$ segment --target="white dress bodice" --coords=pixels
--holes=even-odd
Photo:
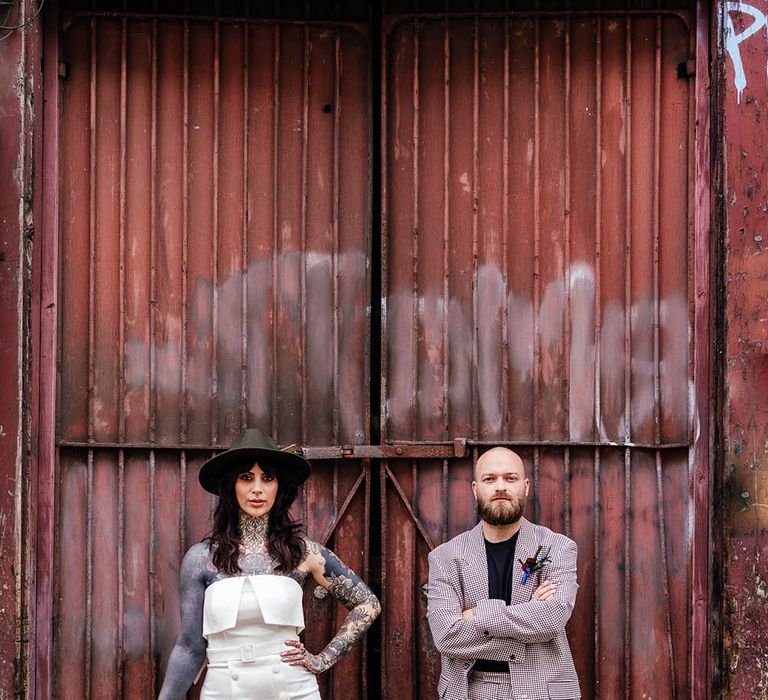
[[[281,628],[295,638],[305,628],[302,604],[302,587],[294,580],[285,576],[271,575],[253,575],[232,577],[219,580],[210,585],[205,592],[203,623],[203,635],[208,640],[209,648],[211,644],[226,641],[226,645],[239,644],[245,641],[254,642],[254,635],[271,634]]]
[[[314,675],[301,666],[292,666],[282,661],[280,654],[289,648],[284,642],[297,639],[304,626],[301,586],[293,579],[276,575],[255,575],[226,578],[216,581],[206,589],[203,613],[203,634],[206,638],[208,659],[206,679],[201,692],[201,700],[320,700],[317,682]]]

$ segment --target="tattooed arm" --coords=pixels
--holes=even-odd
[[[181,630],[171,653],[162,688],[158,700],[174,700],[185,697],[187,691],[192,684],[205,659],[206,643],[202,635],[203,611],[206,583],[210,572],[208,567],[209,555],[207,543],[199,543],[192,546],[184,557],[180,573]]]
[[[314,673],[322,673],[335,664],[358,641],[380,613],[380,603],[369,587],[355,573],[339,560],[332,551],[313,542],[306,541],[308,556],[302,567],[312,576],[315,582],[345,605],[349,611],[338,632],[324,649],[317,655],[306,653],[301,661],[293,665],[302,665]]]

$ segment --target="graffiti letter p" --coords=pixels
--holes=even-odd
[[[725,47],[733,63],[735,76],[734,83],[737,93],[737,102],[739,102],[747,83],[740,52],[739,45],[766,25],[766,16],[759,10],[752,6],[738,2],[724,2]],[[730,12],[745,13],[751,15],[755,20],[745,29],[737,35],[734,25]]]

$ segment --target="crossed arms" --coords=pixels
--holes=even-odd
[[[573,541],[562,538],[557,549],[553,545],[552,560],[546,578],[556,585],[556,592],[546,600],[534,600],[509,606],[502,600],[485,599],[476,602],[474,618],[468,619],[463,615],[461,578],[452,561],[442,560],[432,552],[429,556],[428,620],[436,647],[440,653],[453,658],[471,660],[480,658],[505,661],[510,659],[510,641],[522,643],[541,643],[550,641],[564,630],[573,609],[578,588],[576,577],[577,548]]]

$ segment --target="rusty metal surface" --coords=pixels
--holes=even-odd
[[[459,435],[484,443],[519,443],[533,480],[532,517],[574,537],[580,546],[580,598],[569,630],[585,697],[600,697],[686,696],[690,688],[690,638],[691,470],[694,310],[692,209],[694,82],[677,74],[695,48],[688,14],[649,11],[634,13],[522,13],[509,18],[473,15],[396,18],[384,22],[383,60],[386,73],[382,111],[384,282],[382,429],[385,440],[447,440]],[[474,451],[470,460],[390,461],[382,472],[384,633],[384,692],[391,697],[432,696],[439,664],[424,620],[426,561],[428,549],[474,524],[469,485]],[[583,442],[620,443],[627,447],[582,447]],[[641,443],[670,449],[642,449]]]
[[[722,658],[718,670],[720,690],[725,698],[768,698],[765,658],[768,651],[766,628],[768,621],[764,596],[768,575],[768,484],[766,454],[768,439],[768,363],[765,356],[768,345],[768,266],[766,262],[766,186],[764,174],[768,152],[764,135],[765,102],[768,91],[765,69],[768,56],[764,31],[768,4],[762,0],[745,3],[717,2],[718,42],[725,48],[717,98],[722,117],[722,150],[719,154],[722,171],[722,211],[724,311],[728,334],[721,341],[725,356],[724,375],[722,469],[717,483],[720,509],[716,529],[721,541],[723,570],[717,583],[722,593],[719,616],[723,634]]]
[[[39,143],[33,139],[36,125],[35,104],[41,99],[40,78],[41,34],[33,3],[20,0],[0,12],[0,98],[0,225],[0,366],[4,375],[0,385],[0,555],[4,563],[0,578],[0,625],[4,631],[0,645],[0,697],[11,697],[26,690],[28,653],[34,634],[29,625],[30,594],[34,589],[34,573],[28,566],[30,552],[35,547],[34,532],[30,524],[35,512],[29,496],[34,493],[34,479],[29,470],[30,439],[28,425],[36,404],[30,379],[34,349],[30,329],[32,321],[33,270],[32,257],[40,214]],[[20,24],[25,25],[24,30],[7,29]]]
[[[59,116],[60,257],[57,533],[54,610],[57,632],[52,687],[58,697],[154,697],[178,628],[177,573],[181,554],[206,533],[212,500],[196,484],[197,467],[211,454],[194,447],[226,444],[246,425],[262,427],[284,444],[353,445],[369,443],[368,373],[369,355],[369,93],[367,29],[349,26],[85,15],[62,16],[61,36],[64,79]],[[318,464],[296,508],[312,536],[330,543],[339,556],[364,575],[368,569],[369,467],[360,460]],[[320,681],[325,694],[353,698],[365,692],[365,651],[360,646]],[[339,621],[332,602],[308,598],[307,645],[314,650],[327,642]]]

